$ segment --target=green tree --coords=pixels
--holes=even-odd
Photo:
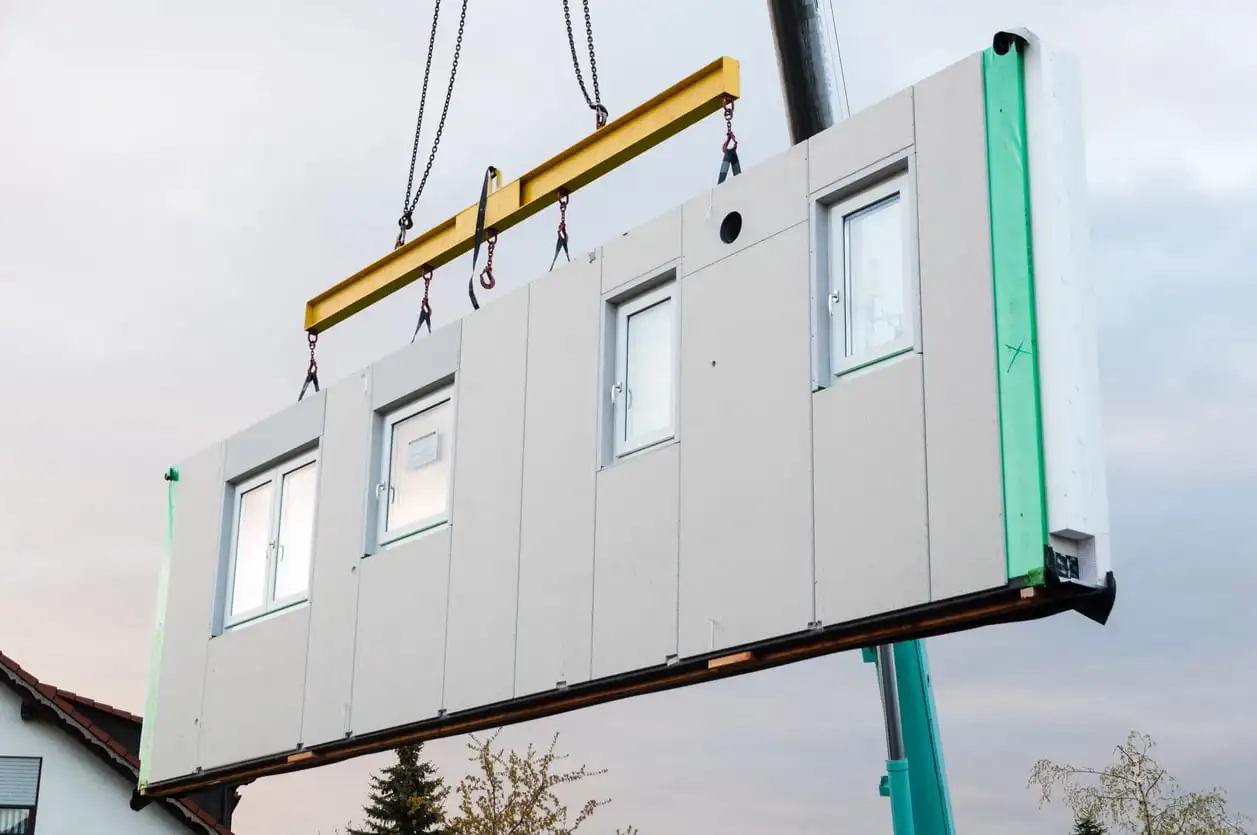
[[[1076,815],[1074,824],[1073,835],[1107,835],[1107,829],[1091,815]]]
[[[1115,748],[1115,762],[1101,768],[1079,767],[1040,759],[1032,768],[1029,785],[1039,788],[1041,807],[1058,795],[1078,819],[1089,819],[1095,824],[1121,832],[1143,835],[1245,835],[1247,821],[1229,808],[1224,790],[1216,788],[1203,792],[1182,791],[1175,780],[1150,754],[1155,744],[1150,736],[1131,730],[1125,742]]]
[[[443,804],[449,790],[432,763],[422,759],[422,743],[400,746],[395,752],[399,761],[371,777],[370,802],[364,809],[366,821],[362,829],[348,828],[347,835],[443,835],[447,832]]]
[[[530,744],[523,754],[493,748],[498,732],[483,740],[472,735],[468,744],[474,768],[457,786],[458,808],[448,821],[451,835],[571,835],[609,800],[588,799],[572,816],[555,790],[604,773],[606,770],[590,771],[584,765],[569,771],[561,771],[557,764],[569,756],[556,754],[557,732],[544,754]]]

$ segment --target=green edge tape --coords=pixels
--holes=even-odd
[[[138,787],[142,792],[147,786],[156,710],[157,689],[163,644],[169,573],[173,542],[175,487],[180,478],[178,470],[172,467],[164,474],[167,485],[167,504],[164,548],[159,573],[155,624],[150,649],[149,678],[142,726]]]
[[[994,298],[998,393],[1004,502],[1007,572],[1009,579],[1027,576],[1041,581],[1047,532],[1034,284],[1030,219],[1029,174],[1026,133],[1023,56],[1016,46],[1002,56],[987,48],[983,53],[983,69]]]

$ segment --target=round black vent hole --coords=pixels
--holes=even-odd
[[[720,224],[720,238],[724,244],[732,244],[739,237],[742,227],[742,217],[739,212],[735,211],[727,214]]]

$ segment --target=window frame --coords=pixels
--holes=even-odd
[[[820,381],[823,388],[839,377],[914,350],[919,346],[920,309],[919,304],[915,196],[913,192],[914,173],[910,158],[895,160],[890,166],[847,185],[832,188],[818,199],[816,246],[818,256],[817,272],[823,278],[818,289],[819,315],[824,325],[825,341],[818,348],[826,370]],[[901,218],[905,320],[902,337],[849,357],[845,351],[850,327],[850,277],[847,263],[847,220],[897,196]],[[843,225],[839,235],[832,234],[835,221]]]
[[[677,437],[679,380],[679,286],[675,271],[669,270],[654,281],[647,282],[612,302],[611,320],[613,328],[611,378],[607,391],[611,407],[611,415],[608,424],[612,436],[609,450],[611,463],[671,441]],[[668,362],[671,411],[667,427],[635,441],[625,441],[624,433],[627,416],[626,411],[630,395],[627,390],[628,321],[632,316],[666,301],[669,305],[667,320],[672,346]]]
[[[455,382],[448,382],[428,391],[423,395],[377,412],[377,425],[379,433],[378,453],[376,464],[378,476],[371,487],[375,509],[374,535],[372,552],[388,547],[415,536],[450,524],[452,517],[454,469],[454,438],[457,428],[456,397]],[[449,450],[450,461],[449,475],[446,481],[446,499],[444,512],[424,518],[391,532],[386,528],[388,504],[383,498],[391,487],[391,466],[394,426],[418,415],[434,410],[446,404],[450,407]]]
[[[227,567],[222,609],[222,623],[225,630],[309,601],[314,560],[314,536],[312,530],[310,559],[304,590],[278,599],[274,598],[278,565],[282,547],[279,542],[283,509],[283,480],[287,475],[312,464],[315,468],[315,487],[312,526],[317,527],[317,518],[319,483],[319,450],[317,446],[312,449],[288,456],[260,471],[231,485],[231,518],[227,548]],[[233,612],[234,585],[238,559],[238,543],[241,501],[245,494],[268,483],[273,485],[270,503],[263,601],[261,605],[239,613]]]
[[[29,815],[26,821],[25,835],[35,835],[37,828],[39,797],[42,786],[42,774],[43,756],[11,755],[1,755],[0,761],[11,760],[30,761],[36,763],[35,790],[34,802],[29,805],[21,805],[5,803],[0,799],[0,811],[9,810],[28,811]]]

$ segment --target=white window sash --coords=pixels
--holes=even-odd
[[[618,459],[657,445],[675,437],[677,374],[677,309],[675,291],[675,278],[666,283],[624,301],[617,306],[615,330],[615,379],[610,394],[613,404],[613,458]],[[668,385],[671,404],[671,413],[668,425],[659,431],[630,440],[625,437],[629,394],[627,386],[628,334],[630,317],[664,301],[669,303],[668,313],[671,344]]]
[[[283,480],[285,476],[311,463],[317,468],[318,450],[284,460],[276,466],[247,480],[234,485],[232,501],[232,521],[230,530],[229,563],[223,600],[224,616],[224,628],[232,627],[309,599],[310,580],[308,575],[304,589],[280,600],[274,600],[278,555],[279,536],[283,506]],[[267,542],[263,597],[260,605],[244,611],[233,611],[236,573],[238,560],[240,514],[243,495],[268,483],[272,489],[267,529]],[[310,554],[310,574],[313,569],[313,554]],[[317,486],[314,499],[317,503]]]
[[[444,511],[392,530],[387,528],[390,493],[393,489],[392,459],[394,430],[396,425],[408,419],[453,402],[454,393],[451,385],[383,415],[381,451],[379,462],[380,481],[374,486],[377,509],[376,518],[376,546],[381,548],[448,523],[451,515],[453,470],[453,463],[451,458],[449,476],[446,481],[446,499]],[[453,435],[454,419],[452,414],[449,435]],[[448,451],[451,456],[453,452],[451,444]]]
[[[836,377],[911,350],[915,344],[915,321],[916,295],[914,291],[914,272],[911,268],[911,238],[913,207],[907,187],[907,174],[900,174],[826,207],[826,234],[828,243],[827,290],[830,322],[829,337],[830,375]],[[903,335],[898,339],[850,356],[846,352],[850,323],[851,290],[847,265],[847,219],[898,194],[902,227],[903,289],[905,306]]]

